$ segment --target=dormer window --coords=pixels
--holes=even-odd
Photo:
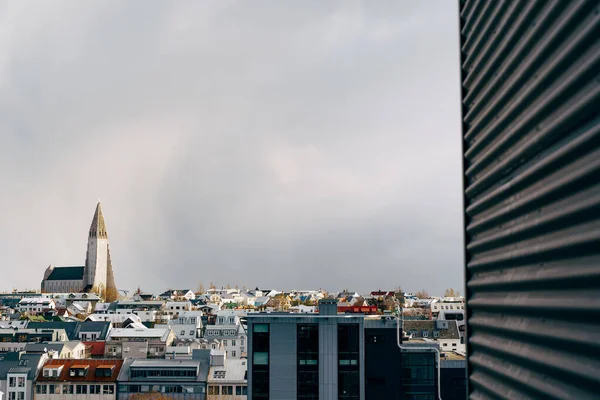
[[[429,333],[427,330],[423,330],[422,332],[422,336],[423,338],[427,338]]]
[[[99,365],[96,369],[95,376],[98,377],[111,377],[113,372],[114,366],[112,365]]]
[[[87,373],[89,366],[85,365],[74,365],[70,368],[69,372],[69,376],[72,377],[85,377]]]
[[[439,331],[435,330],[433,332],[433,337],[435,338],[439,338]]]

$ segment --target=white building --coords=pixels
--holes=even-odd
[[[234,359],[228,358],[224,350],[211,350],[210,357],[210,367],[208,377],[208,393],[207,400],[247,400],[247,382],[246,378],[247,364],[247,359]]]
[[[18,304],[18,309],[21,313],[25,312],[30,314],[34,314],[41,313],[56,309],[56,305],[55,300],[41,297],[37,297],[29,298],[26,297],[21,299]]]
[[[192,306],[190,301],[183,301],[179,302],[173,301],[167,301],[164,306],[165,312],[171,316],[171,318],[177,317],[181,312],[187,311],[191,311]]]
[[[205,332],[205,337],[211,345],[214,340],[219,341],[222,345],[226,352],[227,357],[234,359],[246,356],[247,350],[247,338],[246,333],[239,319],[240,312],[232,310],[222,310],[217,312],[215,325],[207,325]]]

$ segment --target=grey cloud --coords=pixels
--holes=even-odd
[[[4,258],[2,288],[38,286],[46,264],[76,264],[84,261],[86,233],[97,198],[103,201],[118,286],[159,290],[167,286],[196,286],[200,281],[224,284],[367,289],[395,284],[410,290],[422,287],[438,292],[449,286],[462,286],[460,142],[457,11],[454,2],[232,2],[54,2],[49,6],[17,1],[0,4],[0,175],[4,188],[0,237]]]

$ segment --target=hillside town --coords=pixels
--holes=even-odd
[[[322,398],[359,399],[380,399],[395,393],[404,398],[433,398],[441,392],[446,400],[465,398],[465,300],[455,289],[447,289],[443,296],[430,296],[424,289],[414,293],[405,292],[400,287],[361,293],[346,289],[336,292],[314,289],[306,290],[237,286],[217,287],[211,282],[206,290],[201,282],[197,288],[168,288],[158,293],[150,293],[139,287],[131,294],[116,287],[102,205],[98,202],[89,229],[85,266],[48,266],[44,272],[40,290],[0,292],[0,400],[63,399],[178,399],[237,400],[269,398],[270,387],[278,387],[282,398],[318,399],[320,392],[336,387],[335,393],[323,394]],[[338,374],[318,376],[321,363],[323,368],[337,370]],[[332,342],[322,349],[321,344],[328,336]],[[326,357],[332,351],[337,357]]]
[[[378,289],[364,295],[346,290],[330,294],[321,290],[294,290],[217,288],[211,287],[204,292],[187,289],[169,289],[156,295],[138,290],[131,297],[109,302],[92,293],[49,293],[17,292],[0,294],[0,388],[7,400],[52,399],[59,394],[81,399],[84,394],[102,394],[104,398],[135,398],[157,392],[166,398],[180,393],[199,394],[194,398],[219,399],[245,399],[248,392],[248,361],[253,332],[248,330],[248,320],[261,316],[265,318],[287,315],[299,318],[317,316],[323,303],[336,306],[333,314],[361,318],[364,324],[388,320],[390,327],[402,322],[402,343],[410,346],[423,345],[437,347],[442,353],[442,363],[449,363],[464,371],[465,344],[464,301],[461,296],[420,298],[416,294]],[[145,384],[149,376],[153,377],[153,385]],[[452,368],[442,368],[450,373]]]

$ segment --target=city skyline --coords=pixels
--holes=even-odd
[[[362,291],[397,287],[441,293],[449,286],[463,291],[463,254],[460,140],[460,101],[458,25],[455,2],[426,3],[281,4],[267,1],[264,8],[241,3],[132,3],[6,3],[0,6],[0,37],[5,49],[0,58],[0,173],[8,195],[0,198],[4,213],[0,239],[5,262],[5,289],[39,287],[40,276],[48,265],[69,265],[82,259],[90,208],[101,198],[111,237],[111,256],[118,288],[154,290],[203,284],[311,288],[347,288]]]

